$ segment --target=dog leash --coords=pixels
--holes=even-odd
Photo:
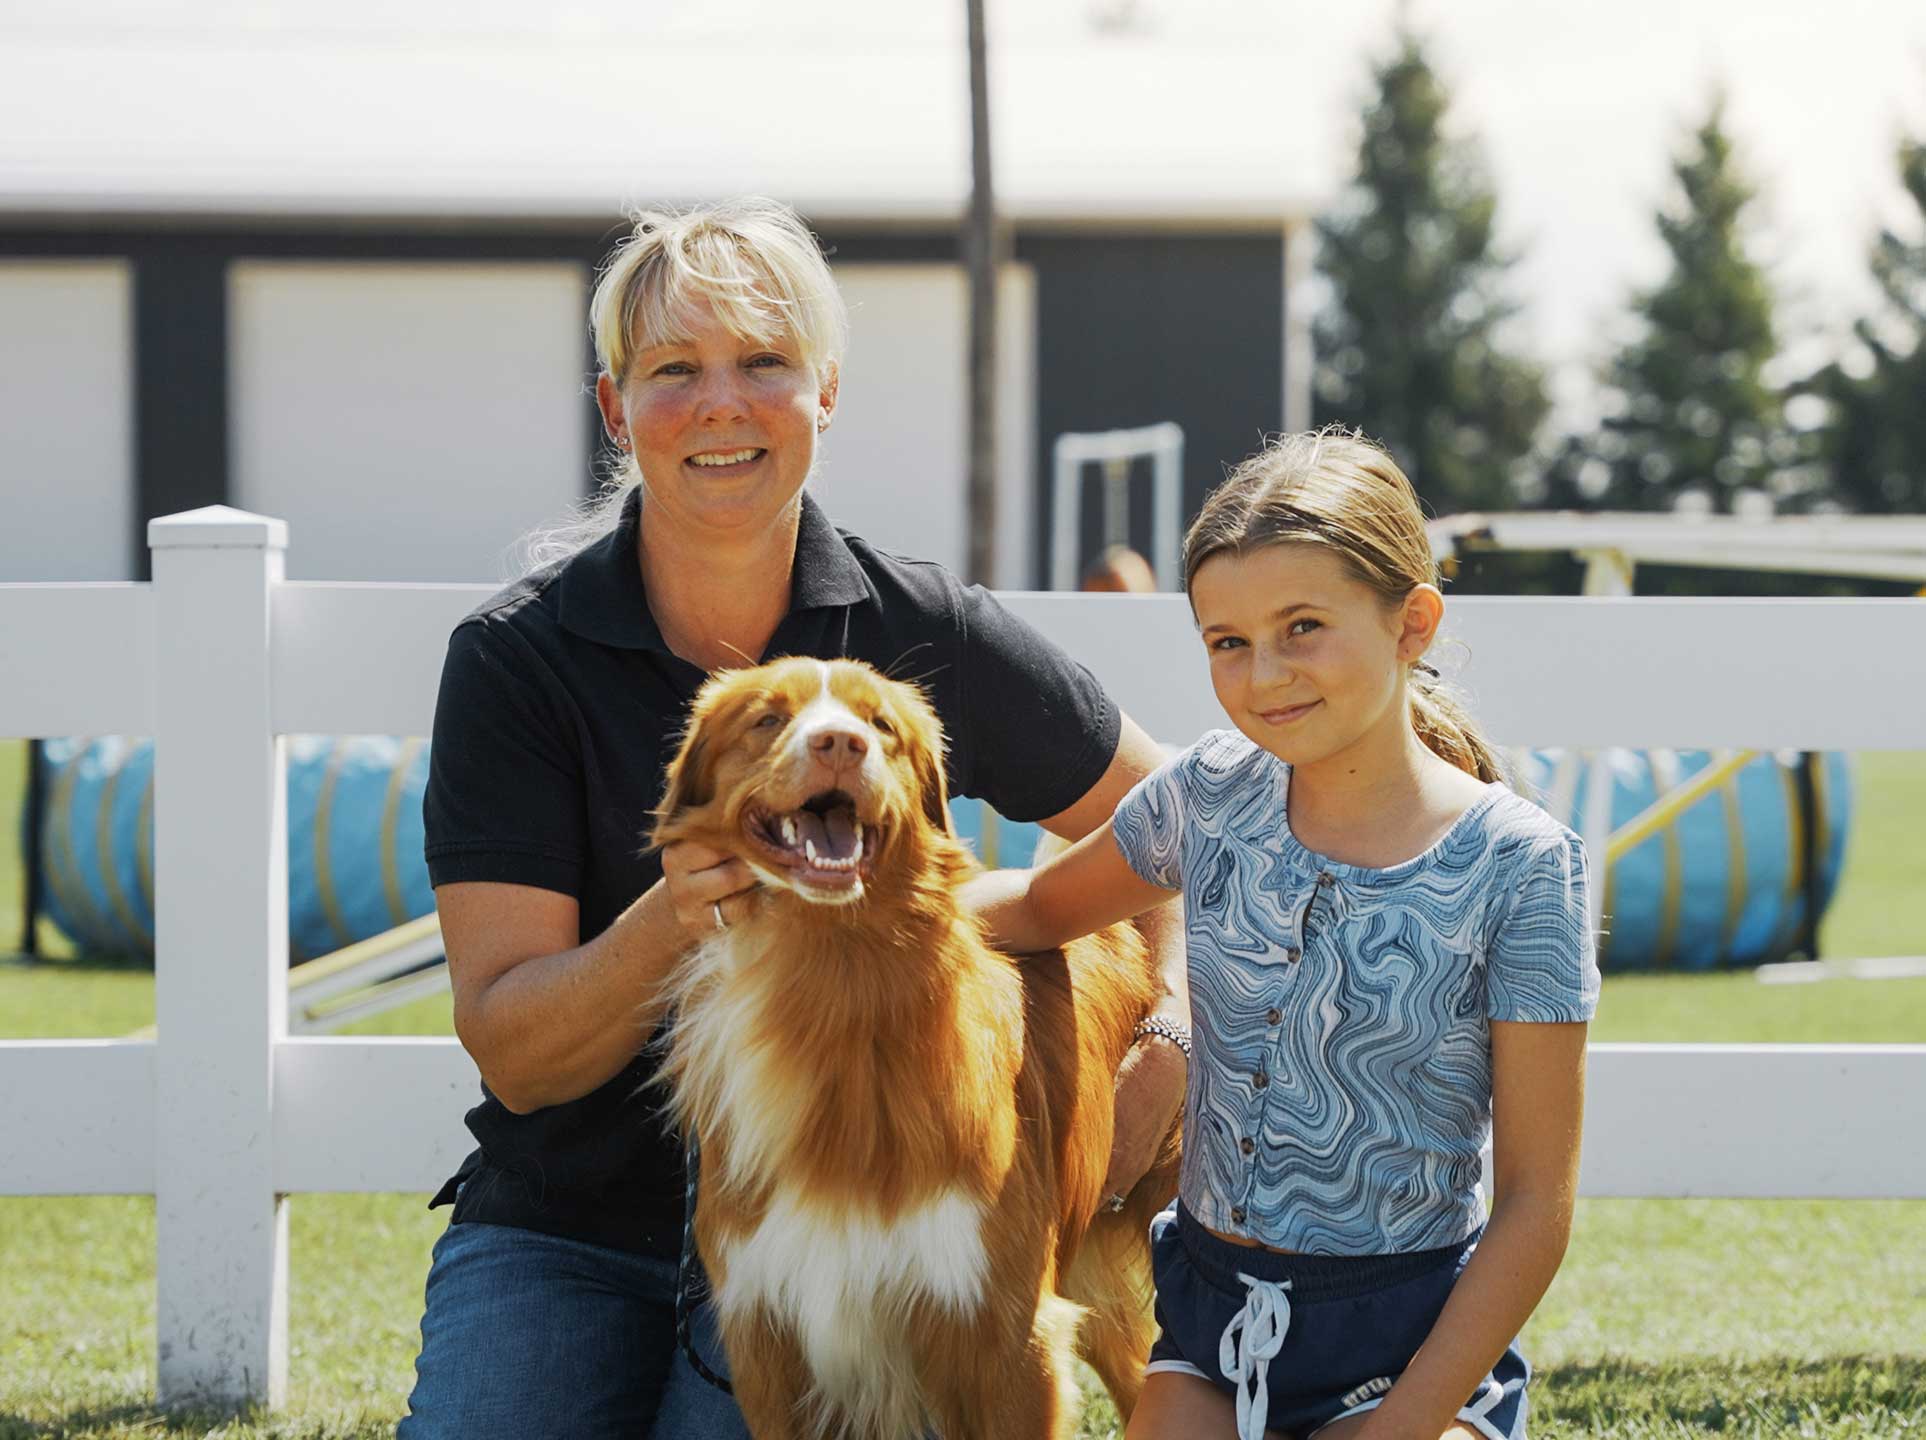
[[[711,1369],[698,1354],[693,1335],[694,1308],[701,1296],[696,1293],[698,1265],[694,1227],[699,1170],[699,1140],[692,1126],[686,1131],[685,1160],[685,1218],[674,1305],[676,1332],[680,1347],[695,1372],[703,1379],[726,1394],[734,1396],[731,1382]],[[708,1292],[706,1273],[699,1281],[701,1291]]]

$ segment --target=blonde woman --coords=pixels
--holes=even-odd
[[[1209,498],[1185,540],[1185,576],[1216,695],[1234,729],[1212,733],[1132,790],[1110,824],[1040,870],[982,876],[976,898],[993,931],[1015,949],[1043,948],[1184,894],[1196,1064],[1190,1078],[1179,1202],[1152,1226],[1159,1334],[1130,1440],[1186,1440],[1198,1436],[1523,1440],[1529,1369],[1514,1339],[1556,1272],[1570,1232],[1579,1152],[1585,1038],[1599,986],[1579,837],[1501,783],[1498,757],[1424,662],[1445,610],[1411,484],[1386,452],[1351,434],[1286,435],[1246,462]],[[1480,1190],[1480,1150],[1492,1140],[1497,1191],[1488,1222]]]
[[[948,729],[951,789],[1074,839],[1096,828],[1161,755],[1084,670],[978,590],[934,564],[891,556],[836,528],[804,489],[838,406],[844,310],[817,242],[788,208],[745,200],[681,213],[643,213],[609,259],[592,300],[599,404],[616,460],[613,487],[576,525],[539,539],[535,569],[468,616],[451,638],[438,705],[426,806],[427,853],[449,957],[457,1031],[484,1078],[483,1100],[467,1116],[479,1147],[433,1202],[455,1206],[429,1274],[421,1359],[402,1438],[740,1436],[734,1403],[693,1368],[676,1335],[678,1259],[684,1241],[684,1154],[664,1125],[652,1034],[663,1019],[657,992],[680,953],[755,903],[744,864],[690,844],[646,855],[641,844],[690,701],[710,671],[786,654],[852,655],[921,679]],[[1173,1042],[1147,1037],[1121,1073],[1111,1190],[1126,1191],[1143,1171],[1183,1096],[1184,1059]],[[725,1368],[700,1310],[689,1346],[711,1370]],[[1181,947],[1172,944],[1170,1017],[1182,1022]],[[922,457],[904,456],[908,486]]]

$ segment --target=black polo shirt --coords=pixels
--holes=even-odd
[[[424,807],[427,860],[433,884],[487,880],[536,886],[577,897],[583,940],[600,933],[661,875],[658,857],[642,847],[669,760],[704,672],[669,651],[647,607],[637,541],[641,505],[633,493],[615,531],[578,554],[515,582],[464,619],[452,635],[441,682]],[[1102,776],[1119,742],[1119,711],[1090,674],[978,587],[966,587],[940,565],[889,555],[837,529],[804,494],[789,610],[775,631],[767,654],[857,657],[924,686],[946,728],[951,793],[982,798],[1010,819],[1037,819],[1067,809]],[[664,1122],[655,1047],[645,1047],[618,1076],[583,1098],[518,1117],[487,1092],[466,1119],[480,1146],[433,1203],[444,1203],[463,1179],[454,1219],[513,1225],[664,1257],[678,1252],[683,1209],[681,1147]]]

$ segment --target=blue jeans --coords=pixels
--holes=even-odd
[[[749,1440],[733,1399],[697,1375],[676,1341],[674,1317],[676,1264],[513,1227],[452,1223],[436,1244],[427,1283],[417,1381],[397,1440],[529,1440],[545,1436],[592,1440]],[[695,1313],[695,1344],[705,1364],[718,1373],[728,1374],[707,1306]]]

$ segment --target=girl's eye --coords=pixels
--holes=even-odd
[[[1292,638],[1307,634],[1322,627],[1320,621],[1306,618],[1294,621],[1289,627],[1287,632]]]
[[[1243,647],[1245,643],[1241,637],[1231,636],[1222,636],[1211,641],[1209,647],[1212,652],[1223,652]]]

